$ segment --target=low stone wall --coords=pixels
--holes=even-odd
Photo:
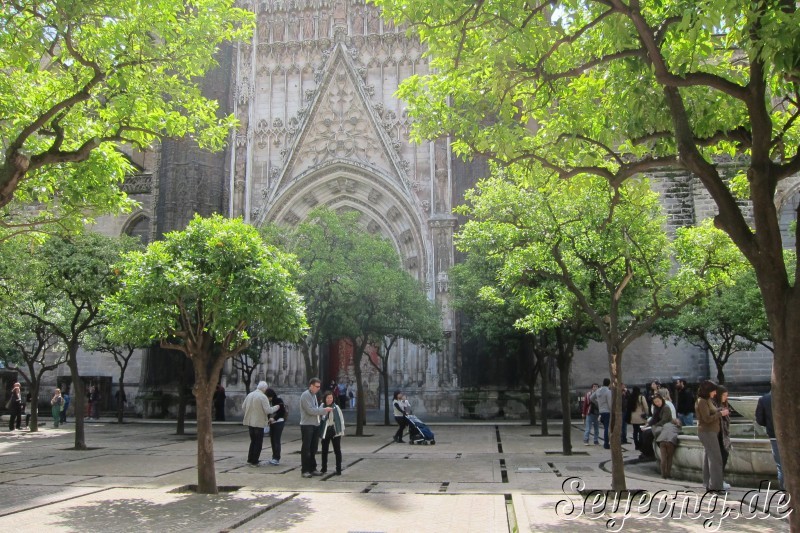
[[[764,438],[752,438],[732,437],[730,456],[725,470],[724,479],[733,485],[738,486],[758,488],[762,481],[768,480],[773,482],[773,486],[777,486],[777,470],[773,459],[769,440]],[[696,434],[696,427],[684,429],[690,431],[694,429],[694,434],[683,434],[679,436],[678,443],[673,460],[672,475],[677,479],[685,479],[702,483],[703,446]],[[736,424],[743,427],[737,429],[739,434],[746,434],[753,431],[752,424]],[[656,447],[656,456],[660,459],[660,453]],[[657,463],[654,468],[660,472]]]

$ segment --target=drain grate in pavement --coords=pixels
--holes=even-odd
[[[498,453],[503,453],[503,449],[501,439],[500,433],[499,426],[496,425],[495,428],[497,444],[498,449]]]
[[[447,492],[450,482],[443,482],[440,487],[438,491],[438,492],[442,493]]]
[[[505,459],[500,459],[499,462],[500,462],[501,474],[501,479],[502,483],[508,483],[508,476],[506,464]]]
[[[547,455],[564,455],[562,451],[557,451],[553,450],[555,451],[545,451],[546,456]],[[584,455],[588,456],[589,454],[588,452],[580,451],[574,451],[570,454],[573,455]]]
[[[197,493],[197,484],[189,484],[170,490],[169,493]],[[241,489],[241,486],[218,486],[217,489],[219,493],[226,493],[235,492]]]
[[[374,488],[378,485],[378,482],[371,482],[369,486],[362,490],[361,492],[365,494],[368,493]]]
[[[547,464],[551,469],[556,476],[557,477],[562,477],[562,476],[560,472],[556,467],[554,463],[550,462],[547,463]]]
[[[570,471],[575,472],[590,472],[595,470],[594,468],[586,466],[574,465],[567,465],[564,469]]]

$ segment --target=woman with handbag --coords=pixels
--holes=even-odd
[[[721,418],[729,415],[729,411],[725,408],[719,409],[715,406],[713,401],[717,394],[717,386],[713,381],[707,380],[700,384],[698,392],[698,397],[695,404],[695,414],[698,425],[698,437],[704,447],[703,464],[703,483],[707,490],[720,492],[724,490],[723,481],[723,463],[719,440],[719,434],[721,430]]]
[[[647,423],[647,403],[638,386],[633,386],[629,399],[628,408],[630,413],[633,430],[633,441],[636,450],[640,450],[641,438],[641,427]]]

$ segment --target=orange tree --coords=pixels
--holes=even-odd
[[[109,335],[118,342],[140,342],[146,340],[158,340],[163,348],[181,351],[192,362],[195,374],[194,392],[197,408],[198,493],[217,493],[213,453],[212,400],[218,377],[225,361],[248,347],[250,342],[246,329],[251,322],[259,321],[275,340],[298,341],[306,326],[302,301],[294,289],[294,276],[299,272],[294,258],[263,242],[257,230],[238,219],[227,219],[216,215],[205,219],[196,215],[185,230],[167,234],[164,240],[151,243],[146,251],[127,254],[117,267],[122,289],[105,300],[104,309],[110,319]]]

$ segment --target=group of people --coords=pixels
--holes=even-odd
[[[333,449],[335,460],[335,475],[342,475],[342,463],[341,439],[345,431],[344,417],[341,409],[335,400],[334,390],[327,390],[323,393],[321,405],[317,396],[321,387],[321,381],[317,378],[312,378],[309,382],[308,389],[300,395],[301,457],[301,474],[304,479],[327,474],[329,450]],[[281,436],[287,415],[286,405],[265,382],[261,381],[253,392],[246,396],[243,405],[244,414],[243,425],[248,426],[250,439],[247,463],[252,466],[259,466],[265,431],[267,427],[272,451],[271,465],[279,465],[281,456]],[[319,470],[316,460],[316,456],[320,441],[322,442],[322,464]]]
[[[636,385],[630,391],[622,384],[622,444],[627,443],[627,423],[633,427],[632,437],[635,448],[640,451],[642,459],[655,459],[654,446],[658,446],[660,454],[660,471],[664,479],[671,477],[673,459],[681,428],[697,424],[697,435],[704,448],[703,467],[703,486],[710,491],[725,491],[731,487],[724,479],[724,473],[731,451],[730,422],[730,412],[727,388],[710,380],[703,381],[699,386],[696,400],[685,380],[679,378],[674,383],[675,399],[674,403],[670,391],[657,380],[652,381],[644,392]],[[603,425],[604,431],[603,440],[604,448],[610,448],[609,431],[613,395],[610,386],[610,380],[605,378],[602,387],[595,383],[583,398],[582,413],[585,423],[583,442],[588,446],[594,429],[594,444],[599,445],[599,424]],[[766,427],[776,464],[779,484],[783,488],[783,473],[772,421],[771,404],[771,393],[760,397],[756,414],[756,423]]]
[[[356,387],[352,380],[349,380],[347,384],[343,381],[337,384],[335,380],[331,380],[328,389],[333,393],[334,401],[341,409],[350,408],[355,408],[356,400]]]
[[[6,406],[9,412],[9,431],[21,430],[29,427],[32,411],[38,407],[33,401],[30,391],[23,397],[20,382],[15,382],[12,387]],[[67,390],[63,392],[58,388],[55,388],[50,402],[53,425],[57,428],[61,423],[66,423],[67,409],[70,403],[70,396]]]

